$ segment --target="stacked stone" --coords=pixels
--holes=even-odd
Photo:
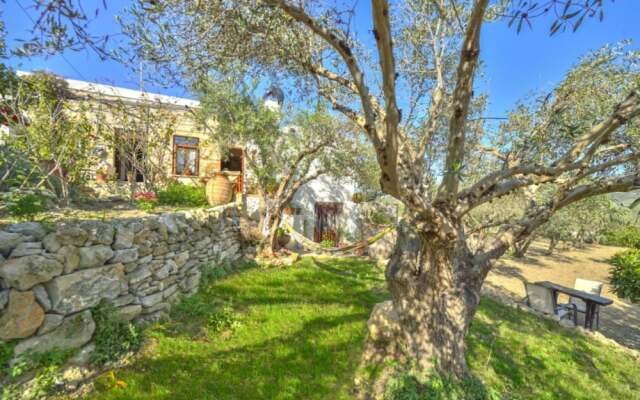
[[[95,326],[90,309],[106,298],[112,303],[122,318],[139,322],[155,321],[161,317],[181,294],[188,295],[194,293],[199,285],[202,264],[236,260],[241,256],[240,233],[237,210],[233,204],[210,209],[171,213],[134,219],[58,224],[51,233],[40,223],[30,222],[11,225],[0,230],[0,341],[18,340],[13,355],[18,356],[26,351],[45,352],[55,347],[63,349],[84,347],[82,353],[87,360],[92,347],[91,341]]]

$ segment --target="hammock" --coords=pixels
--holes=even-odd
[[[312,251],[318,251],[332,253],[340,253],[358,250],[370,245],[384,237],[387,234],[396,228],[393,226],[388,227],[365,240],[342,247],[335,247],[327,248],[318,243],[311,240],[294,230],[294,228],[287,224],[284,224],[284,229],[298,242],[305,248]]]

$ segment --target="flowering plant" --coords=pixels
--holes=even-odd
[[[137,207],[145,211],[149,211],[153,210],[156,206],[158,202],[158,198],[154,192],[137,192],[133,194],[133,199],[136,203]]]
[[[137,192],[133,194],[133,199],[136,200],[155,201],[159,200],[158,199],[155,193],[155,192],[150,191],[148,192]]]

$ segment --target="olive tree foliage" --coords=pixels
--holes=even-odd
[[[354,174],[360,169],[352,167],[358,163],[354,154],[361,148],[353,136],[351,125],[327,113],[321,104],[310,110],[299,110],[269,106],[256,94],[256,88],[227,79],[217,82],[204,78],[195,85],[200,98],[200,108],[196,111],[197,119],[206,129],[212,141],[218,144],[224,155],[230,148],[240,145],[245,148],[245,160],[249,173],[249,183],[253,183],[264,205],[260,209],[260,230],[264,235],[263,248],[269,255],[277,244],[277,233],[283,210],[292,200],[299,188],[322,175],[344,178]],[[367,154],[365,147],[360,157]]]
[[[549,240],[548,255],[552,253],[560,241],[568,242],[579,248],[583,247],[585,243],[594,243],[599,241],[606,232],[632,223],[632,216],[628,209],[618,206],[605,195],[588,198],[570,205],[553,215],[550,220],[540,228],[540,234]]]
[[[606,46],[583,57],[569,73],[554,92],[537,98],[529,104],[520,104],[501,127],[500,133],[492,136],[492,147],[482,147],[484,151],[499,163],[509,165],[511,159],[527,154],[526,161],[530,163],[548,163],[562,156],[561,149],[578,139],[581,133],[602,120],[601,115],[616,107],[620,93],[633,92],[638,85],[638,72],[640,53],[627,50],[627,42],[615,45]],[[625,220],[625,212],[614,204],[605,196],[586,198],[561,210],[535,232],[549,238],[551,252],[559,240],[567,240],[579,245],[586,240],[592,240],[609,224],[613,226]],[[586,169],[577,177],[584,182],[591,182],[595,184],[598,180],[612,175],[633,173],[637,169],[638,161],[632,149],[637,147],[640,136],[640,125],[637,120],[626,123],[625,129],[615,131],[594,150],[593,157],[602,160],[601,170]],[[557,196],[558,184],[544,183],[526,186],[529,199],[538,203],[550,202]],[[534,234],[513,244],[517,254],[522,255],[535,235]],[[568,188],[574,181],[564,182],[562,177],[559,181]]]
[[[47,73],[36,73],[17,78],[3,104],[3,114],[9,126],[9,132],[5,144],[14,154],[13,162],[17,165],[26,159],[32,168],[24,179],[28,183],[34,174],[42,178],[34,184],[35,188],[47,183],[57,194],[62,205],[69,204],[71,194],[70,189],[71,185],[82,183],[86,176],[86,171],[92,161],[91,156],[95,141],[94,131],[90,119],[84,106],[72,100],[73,97],[65,81]]]
[[[586,62],[577,66],[541,104],[537,104],[526,127],[510,134],[518,139],[513,143],[492,141],[490,137],[480,138],[474,84],[481,54],[480,39],[486,19],[514,18],[514,24],[528,25],[534,16],[555,11],[564,27],[577,28],[601,10],[602,1],[544,1],[531,6],[525,1],[441,0],[371,1],[371,40],[360,41],[354,28],[352,7],[342,2],[280,0],[200,1],[168,0],[136,3],[126,28],[141,55],[187,78],[229,65],[229,59],[240,59],[258,70],[289,77],[300,87],[318,94],[360,129],[376,151],[382,190],[405,204],[404,220],[399,225],[395,250],[385,271],[392,302],[374,310],[371,322],[393,319],[397,324],[380,323],[379,329],[389,330],[383,345],[371,335],[365,353],[371,362],[387,357],[412,360],[421,369],[435,367],[443,373],[461,376],[468,374],[464,340],[478,305],[482,285],[494,262],[514,244],[526,239],[560,210],[586,197],[640,188],[637,161],[640,155],[634,141],[635,119],[640,113],[637,66],[615,53],[599,62]],[[543,184],[554,194],[542,202],[533,197],[515,218],[480,222],[473,231],[467,228],[470,214],[480,206]],[[591,90],[596,98],[606,97],[591,117],[577,122],[572,116],[583,104],[575,93]],[[479,177],[469,161],[485,151],[495,155],[494,169]],[[600,76],[617,76],[618,85],[602,88]]]
[[[101,12],[107,11],[107,1],[97,1],[90,5],[84,0],[28,0],[17,3],[30,17],[32,24],[29,35],[21,38],[11,50],[14,55],[21,57],[28,57],[40,55],[48,56],[58,54],[68,50],[77,51],[90,49],[103,58],[113,57],[113,53],[108,47],[112,35],[101,33],[94,33],[92,23]]]

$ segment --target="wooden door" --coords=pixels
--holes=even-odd
[[[339,242],[338,223],[338,218],[342,210],[342,204],[333,202],[317,202],[315,205],[315,218],[314,241],[319,242],[326,240],[332,240],[335,246]]]

